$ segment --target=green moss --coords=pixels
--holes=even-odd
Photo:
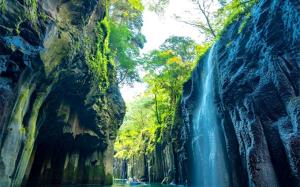
[[[105,179],[104,184],[107,185],[111,185],[113,182],[113,178],[112,174],[108,173],[105,175]]]
[[[86,56],[89,68],[95,79],[99,84],[99,89],[104,93],[109,86],[108,70],[109,60],[109,55],[110,51],[109,46],[109,40],[110,30],[107,15],[103,20],[98,23],[96,28],[97,36],[96,49],[94,54],[90,54],[89,51],[86,51]],[[88,38],[86,38],[86,42],[90,42]]]
[[[213,42],[207,42],[201,45],[197,46],[196,45],[197,58],[194,64],[197,65],[197,64],[207,52],[211,47],[213,44]]]
[[[0,12],[3,13],[6,11],[6,5],[7,7],[6,3],[6,0],[0,0]]]
[[[19,129],[21,134],[25,134],[26,133],[26,129],[23,127],[22,127]]]
[[[246,25],[249,20],[251,16],[251,12],[248,12],[245,16],[239,28],[238,32],[239,34],[243,31],[246,26]]]
[[[38,7],[37,0],[26,0],[25,2],[29,10],[28,14],[28,18],[32,21],[36,21],[38,16],[37,11],[38,13]]]
[[[20,24],[22,23],[21,19],[16,25],[16,26],[15,30],[18,35],[20,34]]]
[[[44,21],[44,22],[47,21],[48,17],[44,12],[41,12],[39,15],[40,19]]]
[[[230,10],[230,12],[229,16],[225,19],[223,24],[222,29],[218,34],[215,40],[216,41],[220,39],[220,38],[227,29],[229,25],[241,18],[244,15],[246,15],[246,17],[251,15],[250,12],[251,8],[259,1],[255,0],[248,0],[250,1],[246,4],[247,6],[242,5],[240,1],[236,0],[233,0],[229,5],[225,7],[225,10]],[[249,20],[245,20],[243,21],[247,21]],[[246,24],[245,22],[244,24]]]
[[[19,163],[17,167],[15,180],[14,182],[14,186],[21,186],[22,180],[26,170],[33,149],[36,136],[36,124],[38,117],[39,112],[42,105],[52,87],[50,86],[43,92],[39,93],[33,104],[31,112],[31,115],[28,122],[26,130],[26,139],[24,143],[24,149],[20,158],[20,159]]]
[[[12,124],[16,124],[20,126],[21,129],[22,121],[22,120],[24,116],[27,109],[28,104],[29,100],[29,96],[31,95],[33,87],[29,87],[31,86],[25,84],[23,87],[21,87],[18,99],[17,98],[16,104],[14,108],[13,114],[11,118],[11,122]]]
[[[67,32],[63,32],[60,34],[60,38],[58,38],[55,36],[50,36],[50,38],[46,41],[45,46],[46,50],[41,53],[41,57],[44,63],[44,65],[45,71],[47,75],[58,65],[62,62],[63,58],[66,57],[66,53],[67,55],[69,48],[70,50],[69,40],[70,42],[70,37],[68,33]]]

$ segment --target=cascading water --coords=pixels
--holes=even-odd
[[[220,125],[217,118],[217,110],[214,101],[213,68],[214,70],[214,45],[210,50],[207,60],[203,66],[202,76],[200,84],[201,84],[199,92],[201,94],[200,97],[197,110],[195,111],[193,121],[193,143],[194,157],[196,161],[195,165],[194,178],[195,179],[194,184],[198,187],[229,187],[229,180],[228,171],[226,167],[226,154],[224,146],[224,141],[222,137]]]

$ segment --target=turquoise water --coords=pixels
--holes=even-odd
[[[146,184],[146,183],[138,185],[129,185],[125,183],[127,182],[123,181],[115,181],[113,185],[105,185],[107,186],[103,185],[62,185],[58,187],[186,187],[182,185],[170,185],[154,184]],[[50,186],[46,185],[48,186],[42,186],[45,187],[53,187],[55,186]],[[55,187],[57,187],[56,185]]]
[[[114,179],[114,184],[110,186],[104,186],[107,187],[185,187],[181,185],[182,186],[176,185],[170,185],[154,184],[146,184],[146,183],[138,185],[130,185],[126,184],[126,181],[124,180],[120,180],[116,179],[115,181]]]
[[[181,185],[170,185],[154,184],[146,184],[136,185],[120,184],[114,184],[111,186],[105,186],[108,187],[184,187],[183,185],[179,186]]]
[[[154,184],[146,184],[134,185],[130,185],[123,183],[114,183],[116,184],[106,186],[100,185],[63,185],[58,187],[185,187],[182,185],[170,185]],[[55,187],[53,186],[44,186],[47,187]]]
[[[184,187],[185,186],[179,185],[169,185],[153,184],[147,184],[135,185],[131,185],[118,183],[116,184],[106,186],[100,185],[62,185],[58,187]],[[56,187],[58,186],[42,186],[45,187]]]

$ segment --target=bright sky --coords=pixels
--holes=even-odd
[[[194,9],[193,5],[190,0],[170,0],[169,5],[165,11],[165,13],[161,15],[157,15],[157,14],[148,10],[144,10],[143,16],[144,24],[142,30],[143,34],[146,36],[147,42],[141,53],[146,53],[154,49],[156,49],[168,38],[173,35],[176,36],[186,36],[190,37],[196,41],[200,41],[201,37],[198,30],[191,26],[185,24],[176,20],[174,15],[181,15],[186,14],[186,11],[190,11]],[[132,101],[140,94],[146,89],[146,85],[142,83],[135,83],[132,87],[128,86],[122,86],[121,91],[122,95],[126,103]]]

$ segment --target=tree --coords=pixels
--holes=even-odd
[[[156,13],[157,14],[163,14],[166,7],[169,3],[171,1],[167,0],[145,0],[146,3],[145,3],[148,9]]]
[[[204,34],[207,41],[212,41],[216,39],[220,34],[231,22],[240,17],[241,14],[249,10],[249,9],[257,0],[231,0],[233,1],[220,0],[216,1],[212,0],[191,0],[195,6],[196,12],[189,12],[189,14],[194,16],[188,16],[189,18],[177,15],[174,15],[176,19],[182,22],[193,26],[199,29],[200,33]]]
[[[138,63],[137,59],[139,55],[139,47],[136,46],[135,42],[132,41],[133,34],[132,33],[126,25],[118,25],[112,22],[110,28],[111,28],[110,39],[110,47],[112,55],[116,63],[117,75],[118,82],[119,84],[123,84],[127,83],[129,84],[134,81],[138,81],[139,80],[139,76],[136,70],[137,64]]]
[[[196,56],[195,49],[197,45],[192,39],[188,37],[177,36],[173,36],[169,38],[160,46],[161,51],[162,50],[172,50],[172,52],[176,55],[181,57],[183,61],[191,61],[195,60]]]
[[[115,157],[123,159],[127,159],[137,154],[144,153],[146,152],[148,147],[155,146],[153,145],[149,145],[153,142],[148,141],[153,138],[155,129],[156,129],[156,124],[154,120],[153,112],[151,109],[152,103],[151,99],[145,96],[141,96],[131,103],[128,106],[127,112],[125,117],[124,122],[118,133],[118,136],[115,145],[115,150],[116,152]]]
[[[141,33],[141,29],[143,24],[142,16],[142,12],[144,8],[140,0],[115,0],[111,2],[110,15],[111,18],[110,23],[111,32],[110,35],[110,47],[112,55],[115,61],[117,72],[117,78],[119,84],[131,84],[132,82],[139,81],[139,76],[137,72],[138,61],[139,53],[140,49],[143,48],[144,44],[146,41],[145,36]]]
[[[194,41],[189,38],[173,36],[165,41],[160,47],[160,49],[152,51],[144,56],[140,63],[143,67],[146,73],[144,80],[148,86],[146,92],[140,97],[132,103],[129,104],[124,123],[121,128],[115,145],[116,149],[116,157],[128,159],[134,155],[144,153],[146,154],[154,150],[154,148],[162,139],[163,134],[169,129],[173,122],[173,118],[175,111],[176,105],[180,97],[183,83],[187,80],[193,68],[196,55],[197,46]]]
[[[181,37],[173,36],[168,39],[161,45],[159,50],[154,50],[144,57],[143,67],[147,73],[143,80],[148,84],[147,93],[153,97],[153,101],[154,105],[153,108],[156,118],[157,123],[166,125],[172,123],[172,118],[176,104],[179,98],[180,98],[183,82],[187,80],[194,65],[196,49],[196,45],[194,41],[189,38],[185,37]]]

